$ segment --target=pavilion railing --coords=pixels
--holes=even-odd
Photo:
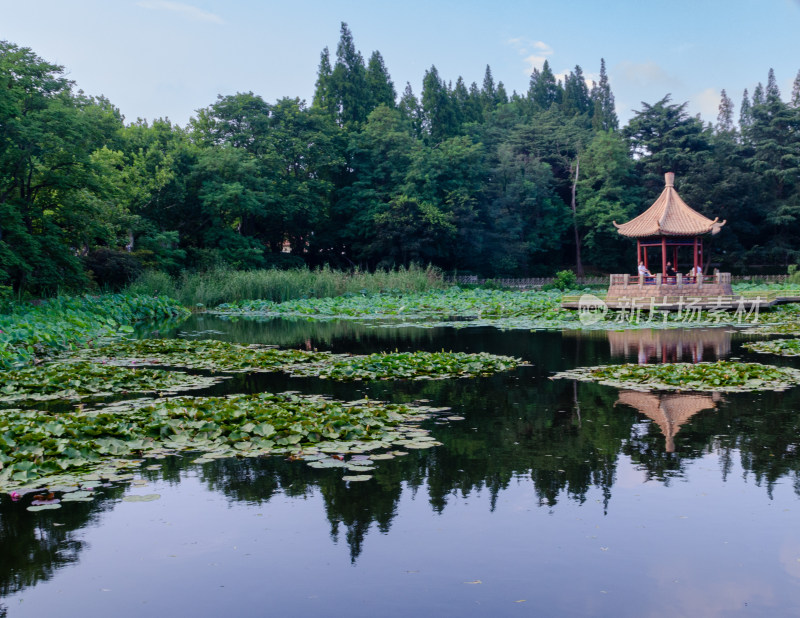
[[[731,274],[718,272],[710,275],[696,275],[696,276],[680,274],[671,277],[663,275],[659,273],[651,276],[642,276],[623,274],[610,274],[610,285],[632,286],[647,285],[696,285],[701,286],[705,284],[730,284],[732,280]]]

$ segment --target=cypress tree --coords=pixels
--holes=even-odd
[[[421,136],[422,128],[421,108],[417,99],[413,93],[411,85],[407,82],[406,86],[398,106],[401,116],[409,128],[410,132],[413,136],[418,138]]]
[[[500,81],[497,86],[495,99],[497,104],[504,104],[508,103],[509,99],[504,85],[502,81]]]
[[[780,100],[780,91],[778,87],[773,68],[769,69],[766,91],[766,97],[765,102],[769,103]]]
[[[747,136],[746,135],[753,122],[752,115],[752,109],[748,91],[746,88],[743,93],[743,97],[740,109],[740,113],[739,122],[740,130],[743,136]]]
[[[370,93],[366,77],[366,69],[363,57],[360,52],[356,50],[351,33],[346,23],[342,22],[341,27],[341,36],[337,48],[337,60],[331,76],[331,89],[335,97],[338,106],[339,122],[342,126],[351,127],[356,127],[365,122],[369,111]]]
[[[481,91],[481,97],[482,105],[485,111],[490,111],[496,104],[496,93],[495,86],[490,66],[487,64],[484,77],[482,90]]]
[[[614,131],[618,129],[618,119],[615,109],[615,101],[614,96],[611,90],[607,75],[605,61],[601,57],[600,82],[593,87],[592,92],[592,98],[594,102],[593,121],[593,127],[597,130]]]
[[[423,116],[423,129],[435,144],[456,134],[455,117],[453,102],[447,86],[440,77],[435,66],[432,66],[430,70],[426,71],[423,81],[423,87],[421,101]]]
[[[721,92],[721,100],[718,110],[717,125],[716,127],[718,132],[725,132],[729,133],[734,131],[734,127],[733,118],[734,108],[732,100],[729,98],[724,88]]]
[[[540,73],[535,70],[531,78],[532,98],[534,105],[543,110],[547,110],[554,104],[560,104],[563,98],[563,90],[560,84],[556,79],[550,67],[549,63],[546,59]]]
[[[761,82],[759,82],[754,90],[752,100],[752,106],[761,105],[765,104],[765,99],[764,88]]]
[[[329,50],[327,45],[320,54],[320,60],[315,87],[315,93],[313,98],[312,107],[319,109],[333,115],[335,111],[335,107],[331,91],[332,67],[331,69]]]
[[[800,108],[800,70],[799,70],[795,79],[793,85],[792,93],[790,103],[791,107],[796,108]]]
[[[371,56],[367,66],[366,75],[366,80],[370,93],[370,104],[368,112],[382,104],[393,109],[396,103],[396,93],[394,85],[386,68],[380,52],[374,51]]]
[[[564,87],[564,94],[562,106],[562,110],[564,114],[570,116],[582,114],[587,114],[594,110],[584,75],[580,66],[576,65],[575,69],[565,78]]]

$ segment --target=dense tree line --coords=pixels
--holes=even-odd
[[[736,120],[733,102],[723,90],[717,124],[705,124],[667,96],[636,111],[629,123],[620,129],[604,61],[590,88],[580,65],[558,80],[548,63],[533,72],[527,93],[508,92],[487,66],[482,84],[446,80],[433,65],[425,72],[419,97],[408,83],[399,95],[379,51],[365,60],[345,23],[334,57],[323,49],[312,104],[290,97],[269,104],[253,92],[220,96],[182,128],[166,120],[126,122],[109,100],[86,95],[64,76],[64,68],[46,62],[29,49],[0,41],[0,286],[39,293],[98,284],[119,285],[147,267],[175,273],[222,264],[241,269],[298,265],[375,268],[419,262],[484,275],[549,274],[559,269],[630,270],[631,242],[618,236],[611,222],[628,220],[652,202],[663,187],[663,172],[675,171],[679,193],[697,210],[731,222],[710,244],[716,264],[734,270],[754,265],[785,265],[799,261],[800,241],[800,72],[788,101],[783,100],[772,71],[750,96],[746,90]]]

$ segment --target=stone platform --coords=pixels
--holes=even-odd
[[[680,274],[674,277],[664,277],[660,274],[650,277],[631,276],[627,274],[612,274],[605,300],[609,306],[622,302],[630,303],[635,299],[636,305],[641,305],[655,298],[654,302],[668,303],[690,298],[704,305],[711,303],[717,304],[720,297],[733,297],[730,273],[716,273],[715,275],[707,276],[688,277]]]
[[[681,311],[695,308],[728,310],[766,308],[776,304],[792,302],[800,302],[800,296],[789,292],[765,292],[733,295],[730,273],[717,273],[713,275],[694,278],[684,276],[680,274],[675,277],[663,278],[660,274],[642,278],[625,274],[610,274],[610,283],[606,296],[596,299],[603,302],[607,308],[629,310],[633,309]],[[589,300],[578,296],[565,296],[562,301],[562,307],[572,309],[582,309]]]

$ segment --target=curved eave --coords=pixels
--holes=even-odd
[[[639,239],[643,238],[660,237],[664,236],[673,237],[690,237],[703,235],[709,233],[713,235],[717,234],[726,223],[725,219],[722,223],[715,219],[701,228],[689,229],[677,229],[662,228],[661,226],[646,228],[636,224],[636,218],[630,222],[621,225],[613,221],[613,225],[617,228],[619,234],[626,237]]]

